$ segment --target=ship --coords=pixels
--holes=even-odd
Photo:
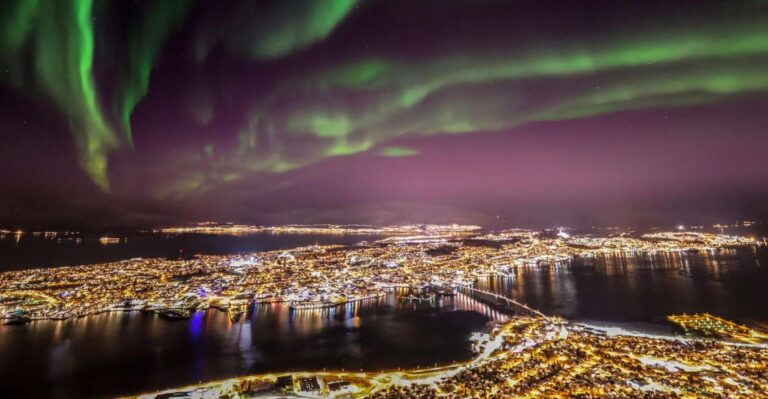
[[[289,308],[292,310],[298,310],[319,309],[330,308],[350,303],[386,296],[386,293],[382,292],[359,297],[351,297],[337,296],[328,300],[297,302],[293,301],[289,303]]]
[[[118,244],[120,242],[120,238],[116,237],[102,236],[99,240],[102,245]]]
[[[243,311],[238,311],[236,312],[232,312],[230,318],[230,319],[233,323],[237,323],[238,322],[242,319],[245,314],[245,312]]]
[[[144,310],[147,306],[145,301],[134,299],[125,299],[117,304],[110,307],[110,310],[117,311],[123,311]]]
[[[24,313],[24,312],[20,310],[16,310],[13,314],[4,321],[3,325],[20,325],[28,323],[31,321],[31,318]]]
[[[160,310],[156,310],[154,313],[161,317],[168,320],[185,320],[191,318],[191,313],[189,310],[181,309],[164,309]]]

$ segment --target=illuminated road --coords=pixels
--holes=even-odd
[[[546,315],[539,311],[508,297],[482,290],[481,290],[467,286],[462,287],[462,288],[471,292],[479,293],[485,295],[490,296],[498,300],[504,301],[522,309],[529,313],[542,318],[547,319]]]

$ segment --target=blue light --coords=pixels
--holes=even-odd
[[[203,322],[204,312],[195,312],[192,317],[190,321],[190,331],[191,335],[195,338],[199,338],[202,332],[202,326]]]

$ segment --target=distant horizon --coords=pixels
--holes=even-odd
[[[479,226],[482,231],[498,231],[510,229],[539,230],[555,230],[561,228],[576,230],[605,229],[637,229],[641,230],[654,229],[677,230],[690,231],[701,230],[705,231],[716,230],[718,225],[728,229],[754,229],[758,231],[768,231],[762,220],[749,218],[735,220],[710,223],[694,223],[686,224],[676,223],[637,225],[608,224],[604,225],[591,224],[583,225],[561,224],[521,225],[505,222],[485,225],[481,224],[450,222],[439,223],[421,222],[385,223],[381,224],[365,223],[340,223],[328,222],[306,223],[249,223],[233,221],[196,221],[183,223],[150,225],[101,227],[83,226],[40,225],[34,226],[18,224],[0,224],[0,232],[5,231],[9,234],[19,231],[24,233],[61,232],[71,232],[92,234],[116,232],[116,233],[157,232],[156,230],[167,228],[186,228],[198,226],[204,223],[210,223],[217,226],[236,225],[253,227],[310,226],[367,226],[375,228],[415,225],[422,226],[428,225],[445,226],[455,225],[464,226]],[[171,233],[175,234],[186,234],[184,233]]]

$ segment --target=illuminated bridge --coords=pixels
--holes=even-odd
[[[542,318],[547,319],[547,316],[541,312],[515,300],[492,292],[481,290],[467,286],[463,286],[458,288],[469,294],[481,299],[495,303],[497,305],[504,305],[520,313]]]

